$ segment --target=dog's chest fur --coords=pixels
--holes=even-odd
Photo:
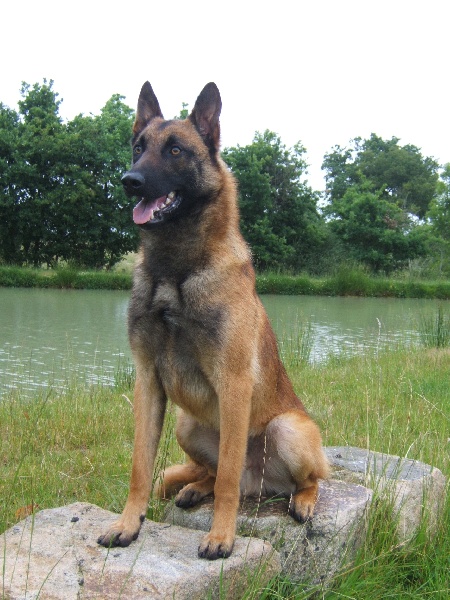
[[[199,413],[205,413],[205,404],[210,404],[215,395],[211,379],[217,354],[222,344],[225,331],[226,311],[224,307],[208,301],[208,292],[202,284],[202,278],[197,276],[180,281],[165,279],[155,280],[139,278],[138,284],[134,287],[129,309],[129,337],[133,351],[154,364],[159,378],[168,396],[177,404],[195,414],[198,408]]]
[[[140,336],[142,319],[152,327],[147,330],[149,334],[146,341],[148,351],[157,354],[170,342],[179,342],[187,338],[196,346],[200,345],[204,349],[205,344],[220,344],[224,313],[223,307],[208,300],[208,291],[200,276],[191,276],[177,281],[167,278],[163,278],[144,283],[140,282],[133,290],[129,313],[129,333],[131,338],[136,334]]]

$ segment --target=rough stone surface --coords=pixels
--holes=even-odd
[[[364,485],[373,490],[375,494],[392,502],[393,512],[400,541],[406,541],[414,534],[425,513],[430,530],[433,531],[442,509],[445,496],[446,479],[440,470],[418,461],[402,458],[395,456],[353,447],[326,447],[325,451],[334,471],[333,477],[345,481]]]
[[[280,553],[282,572],[295,581],[302,581],[314,583],[325,582],[345,563],[352,559],[357,548],[364,539],[366,510],[371,500],[372,492],[364,487],[340,481],[320,482],[319,497],[312,521],[305,524],[298,523],[288,514],[289,502],[285,499],[276,499],[259,503],[254,499],[243,500],[238,517],[238,534],[249,535],[268,540]],[[187,510],[178,508],[171,503],[166,511],[165,522],[205,531],[210,529],[213,513],[213,501],[209,497],[193,508]]]
[[[248,585],[248,577],[261,577],[261,586],[280,570],[279,555],[268,543],[257,539],[237,538],[232,556],[226,560],[208,561],[197,558],[197,548],[203,533],[170,525],[145,521],[138,539],[127,548],[104,549],[96,543],[97,536],[117,515],[90,504],[76,503],[61,508],[42,510],[20,522],[0,536],[0,549],[3,596],[9,600],[33,600],[39,597],[46,600],[114,599],[118,598],[140,600],[173,598],[194,600],[206,597],[210,589],[212,598],[218,597],[220,585],[226,591],[224,598],[241,598],[240,590]]]

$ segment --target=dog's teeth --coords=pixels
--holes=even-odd
[[[151,221],[152,219],[153,221],[154,213],[156,211],[152,210],[150,212],[150,216],[149,220]]]
[[[173,200],[175,197],[175,192],[173,191],[168,194],[168,199]],[[167,205],[167,202],[166,203]]]
[[[165,206],[167,206],[171,204],[172,202],[172,200],[168,198],[167,198],[165,202]]]

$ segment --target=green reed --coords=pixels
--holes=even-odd
[[[428,348],[445,348],[450,346],[450,314],[446,314],[442,305],[439,305],[435,314],[433,315],[422,315],[419,322],[419,332],[422,344],[424,346]]]

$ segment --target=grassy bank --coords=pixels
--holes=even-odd
[[[450,299],[450,281],[431,281],[408,278],[387,278],[370,276],[358,268],[343,268],[336,274],[326,278],[316,278],[305,275],[289,275],[274,273],[257,274],[257,291],[261,294],[311,295],[334,296],[351,296]],[[127,267],[108,272],[104,271],[80,271],[66,268],[54,270],[29,269],[18,267],[0,266],[0,286],[9,287],[31,287],[73,289],[98,289],[125,290],[130,289],[132,284],[131,263],[127,263]]]
[[[36,502],[41,509],[78,501],[88,501],[119,513],[123,507],[128,491],[133,433],[130,379],[128,372],[118,374],[116,387],[79,389],[73,385],[63,397],[50,390],[32,401],[21,399],[20,390],[0,402],[0,427],[2,476],[0,480],[0,532],[21,518],[24,508]],[[450,393],[448,382],[450,353],[448,349],[403,350],[372,357],[334,358],[326,365],[288,367],[296,389],[320,425],[326,445],[353,445],[416,459],[439,468],[448,477],[450,473],[450,459],[448,449]],[[262,598],[363,598],[367,599],[404,598],[447,598],[449,593],[448,573],[450,505],[432,540],[421,530],[409,544],[399,546],[381,503],[369,520],[369,535],[354,564],[335,577],[333,590],[317,596],[312,591],[277,577],[268,589],[259,593]],[[174,414],[170,410],[159,454],[157,471],[167,464],[184,460],[173,436]],[[163,508],[160,502],[151,501],[148,517],[159,519]],[[257,590],[250,584],[246,598],[257,598]]]
[[[67,268],[51,270],[26,268],[10,266],[0,266],[0,286],[7,287],[46,288],[73,289],[95,289],[126,290],[131,288],[131,274],[124,272],[90,271],[80,271]]]
[[[287,275],[270,273],[257,275],[257,289],[260,294],[316,295],[325,296],[351,296],[374,297],[421,298],[450,299],[450,281],[423,281],[412,279],[404,279],[388,278],[371,276],[358,269],[342,268],[337,274],[324,278],[315,278],[304,275]]]

